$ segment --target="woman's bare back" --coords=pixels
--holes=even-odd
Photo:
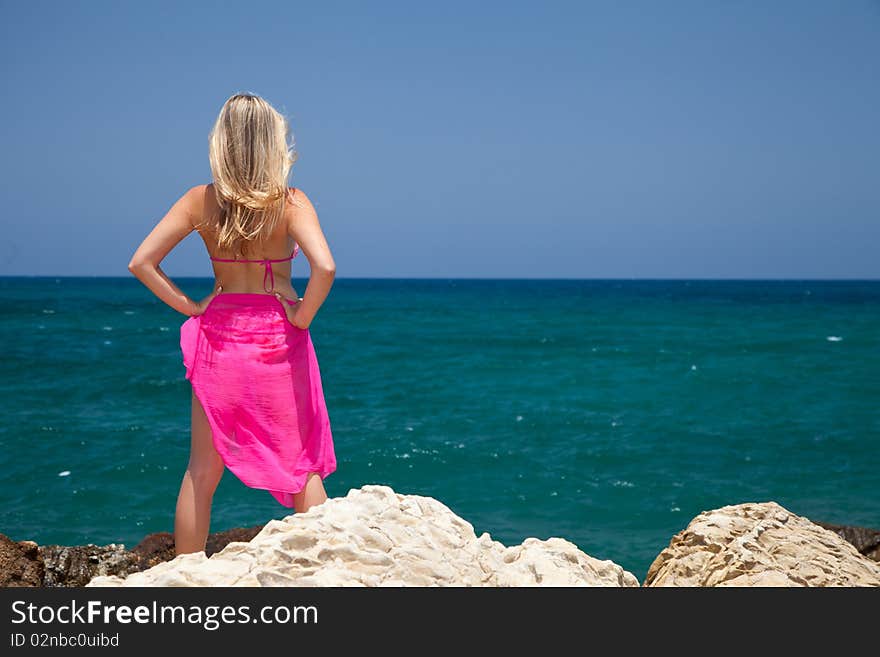
[[[268,294],[264,285],[288,298],[297,299],[299,295],[291,283],[291,272],[292,260],[270,263],[271,275],[267,278],[266,266],[258,261],[262,259],[280,260],[289,258],[296,244],[289,232],[291,215],[295,210],[296,188],[290,188],[283,218],[271,236],[261,246],[256,246],[245,258],[256,262],[228,262],[212,261],[215,278],[215,285],[221,285],[223,293],[247,293]],[[234,254],[218,250],[217,232],[209,227],[215,224],[219,209],[212,183],[205,186],[204,202],[200,226],[197,230],[202,239],[211,258],[233,259]],[[274,278],[274,285],[270,287],[270,282]]]

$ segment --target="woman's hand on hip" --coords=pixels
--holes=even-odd
[[[195,313],[191,316],[197,316],[203,314],[214,297],[218,295],[222,290],[222,286],[218,283],[211,293],[199,302],[195,302],[194,305]]]
[[[288,320],[291,324],[301,329],[306,329],[309,327],[309,323],[304,323],[296,318],[303,300],[302,296],[295,300],[289,299],[287,297],[276,291],[274,294],[279,301],[281,302]]]

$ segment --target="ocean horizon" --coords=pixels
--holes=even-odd
[[[324,483],[332,498],[365,484],[386,484],[399,493],[430,495],[506,546],[530,536],[566,538],[592,557],[614,560],[642,580],[653,558],[701,511],[744,502],[773,501],[812,520],[880,528],[880,505],[874,500],[880,465],[880,421],[876,393],[880,372],[880,279],[505,278],[338,278],[310,328],[320,367],[339,467]],[[175,501],[189,452],[190,393],[180,354],[179,329],[186,317],[169,308],[132,276],[0,276],[3,417],[0,534],[44,544],[123,543],[130,548],[151,532],[172,531]],[[227,470],[214,498],[211,531],[256,525],[291,514],[265,491],[247,488]],[[178,286],[196,300],[210,293],[213,278],[173,277]],[[302,296],[307,279],[294,275],[293,284]]]

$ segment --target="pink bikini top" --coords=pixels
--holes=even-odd
[[[271,293],[274,288],[274,275],[271,263],[292,260],[297,254],[299,250],[299,246],[295,243],[293,251],[290,256],[278,259],[229,259],[210,257],[211,261],[225,262],[262,263],[265,267],[263,283],[264,289],[267,293]],[[270,287],[266,288],[267,277],[270,282]]]

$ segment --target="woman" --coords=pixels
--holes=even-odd
[[[226,466],[248,486],[268,490],[280,503],[301,512],[327,499],[322,480],[337,468],[331,430],[309,326],[329,292],[335,276],[335,264],[311,201],[301,189],[287,187],[289,172],[298,155],[287,142],[290,132],[287,120],[260,96],[236,93],[224,103],[209,138],[209,155],[214,183],[192,187],[170,209],[133,254],[128,269],[162,301],[190,318],[181,325],[181,346],[186,375],[192,386],[191,452],[178,497],[174,529],[176,554],[204,551],[208,534],[213,495]],[[169,251],[195,229],[203,239],[213,265],[215,285],[211,294],[197,302],[186,296],[158,266]],[[310,277],[303,297],[298,297],[290,281],[290,262],[301,249],[310,263]]]

